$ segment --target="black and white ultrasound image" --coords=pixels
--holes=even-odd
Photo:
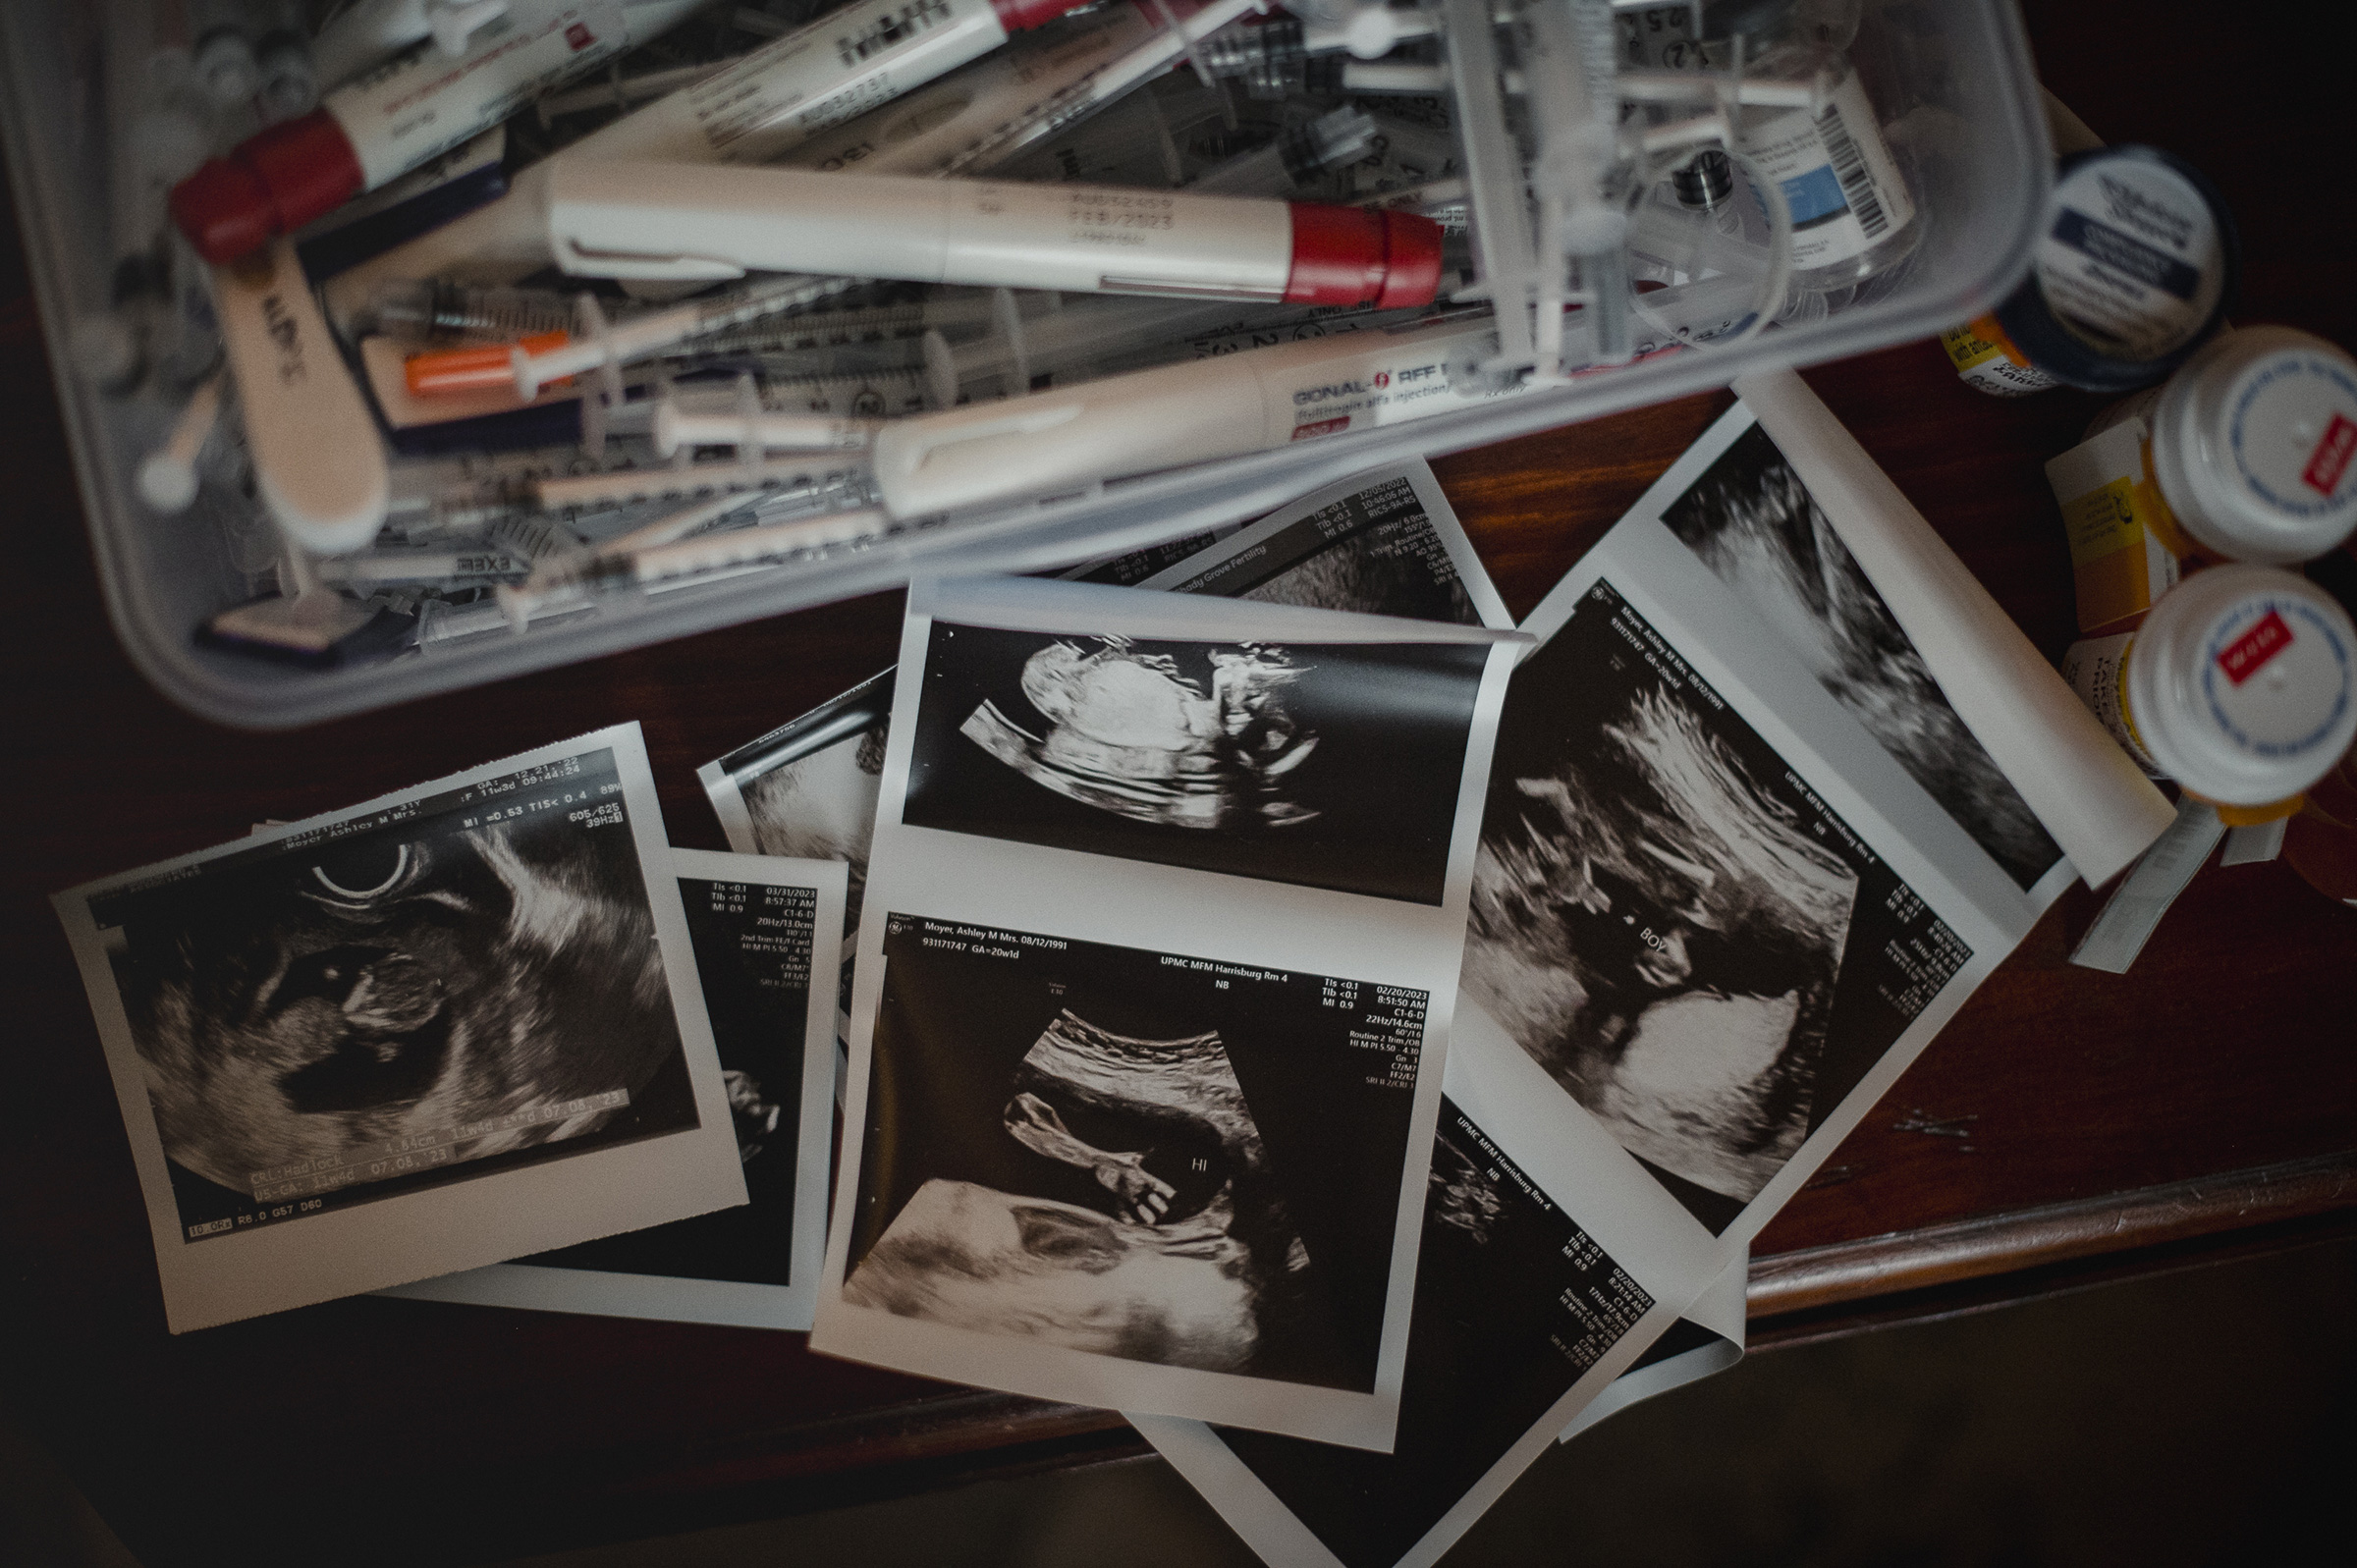
[[[1464,979],[1465,992],[1706,1225],[1723,1232],[1970,956],[1968,949],[1608,583],[1597,583],[1562,628],[1518,668],[1507,692],[1474,877]]]
[[[1446,1098],[1434,1149],[1396,1443],[1390,1455],[1233,1428],[1215,1428],[1227,1447],[1348,1568],[1391,1568],[1651,1309],[1654,1300]]]
[[[1199,643],[1013,631],[934,622],[903,816],[911,825],[1429,904],[1441,903],[1459,782],[1488,645]]]
[[[1764,618],[1824,687],[2020,887],[2028,890],[2060,860],[2062,852],[1946,698],[1930,669],[1797,475],[1763,429],[1755,425],[1731,445],[1663,514],[1663,521],[1727,587]]]
[[[612,753],[602,749],[411,802],[377,816],[221,855],[182,875],[98,895],[91,900],[141,1063],[188,1242],[699,1125],[650,907]]]
[[[1170,584],[1172,590],[1305,607],[1479,625],[1480,616],[1410,480],[1402,474],[1370,484],[1309,514],[1258,543],[1236,551],[1185,580]]]
[[[797,1139],[817,900],[814,888],[679,878],[701,989],[727,1089],[748,1199],[746,1204],[532,1256],[520,1262],[618,1272],[789,1286],[798,1156]]]
[[[859,1185],[842,1295],[850,1303],[995,1336],[1031,1339],[1107,1357],[1366,1392],[1373,1388],[1428,998],[1423,992],[896,915],[887,920],[883,991],[876,1021]]]

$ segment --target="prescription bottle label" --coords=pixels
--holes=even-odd
[[[2072,565],[2078,624],[2083,632],[2104,632],[2131,624],[2180,579],[2179,558],[2170,545],[2176,537],[2172,523],[2161,517],[2157,493],[2144,477],[2144,424],[2132,419],[2105,430],[2047,464],[2047,474],[2061,512]]]
[[[2217,306],[2226,274],[2224,243],[2210,203],[2188,179],[2162,163],[2118,158],[2091,160],[2065,175],[2052,197],[2052,223],[2035,253],[2034,274],[2049,311],[2073,337],[2110,358],[2136,361],[2158,359],[2185,346],[2199,334]]]
[[[1980,391],[2001,397],[2024,396],[2059,385],[2056,379],[2030,365],[2009,341],[1993,317],[1984,316],[1966,325],[1943,332],[1941,341],[1960,378]]]
[[[2127,659],[2136,635],[2125,633],[2076,642],[2065,653],[2061,667],[2062,677],[2107,730],[2151,778],[2165,777],[2146,749],[2134,724],[2125,689]]]
[[[1802,108],[1777,117],[1745,135],[1744,148],[1783,192],[1794,228],[1791,264],[1795,272],[1807,273],[1854,259],[1912,221],[1915,207],[1880,132],[1878,119],[1854,72],[1835,90],[1821,115]]]

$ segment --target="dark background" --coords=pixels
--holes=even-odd
[[[1071,800],[1017,773],[958,730],[986,698],[1015,725],[1039,736],[1048,727],[1022,694],[1019,676],[1030,655],[1063,639],[1089,653],[1096,638],[959,625],[934,622],[903,819],[911,825],[1439,905],[1469,727],[1487,644],[1284,644],[1300,675],[1275,694],[1300,733],[1317,735],[1316,749],[1287,776],[1283,793],[1319,812],[1317,818],[1275,829],[1236,832],[1185,828],[1139,821]],[[1211,672],[1206,650],[1239,645],[1138,640],[1135,652],[1168,655],[1208,694]]]
[[[1112,1213],[1111,1195],[1085,1172],[1033,1154],[1006,1131],[1003,1119],[1022,1057],[1063,1009],[1111,1032],[1143,1039],[1174,1039],[1218,1032],[1264,1146],[1274,1178],[1310,1257],[1313,1311],[1323,1327],[1254,1364],[1256,1374],[1370,1390],[1392,1260],[1412,1092],[1363,1085],[1361,1076],[1382,1073],[1383,1058],[1346,1043],[1354,1013],[1320,1005],[1320,977],[1296,973],[1265,983],[1163,965],[1160,953],[1076,941],[1063,953],[1025,946],[1014,960],[921,946],[926,922],[895,915],[875,1039],[859,1197],[847,1269],[855,1269],[899,1211],[928,1178],[958,1179]],[[1089,1128],[1073,1120],[1071,1131],[1089,1142]],[[1373,987],[1360,987],[1361,1003],[1373,1003]]]

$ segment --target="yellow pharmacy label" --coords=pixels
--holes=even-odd
[[[2134,482],[2124,476],[2075,498],[2062,507],[2068,546],[2074,568],[2082,568],[2099,559],[2143,544],[2145,531],[2137,511]]]
[[[1979,335],[1969,325],[1949,329],[1942,334],[1941,341],[1956,370],[1961,373],[1975,369],[1993,358],[2005,359],[2003,347]]]

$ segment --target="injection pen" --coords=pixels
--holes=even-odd
[[[511,0],[504,12],[477,29],[455,60],[424,43],[329,93],[312,113],[271,127],[239,145],[228,157],[210,160],[173,189],[170,212],[200,255],[216,263],[234,260],[338,207],[353,196],[377,189],[496,124],[559,81],[580,74],[682,21],[705,0],[642,0],[637,6],[568,0]]]
[[[1441,228],[1418,215],[1308,203],[1110,188],[834,174],[811,171],[610,162],[563,166],[550,179],[549,230],[553,250],[569,273],[645,279],[725,279],[755,270],[1055,290],[1383,307],[1425,305],[1437,291],[1442,269]]]
[[[1397,423],[1512,394],[1470,374],[1473,364],[1495,351],[1495,325],[1487,315],[1389,331],[1371,330],[1255,350],[1116,376],[1072,387],[892,421],[879,430],[869,455],[885,510],[902,520],[1058,491],[1107,479],[1285,446],[1291,441]]]
[[[350,316],[377,281],[389,277],[421,278],[459,270],[479,281],[513,281],[546,264],[543,180],[556,168],[578,162],[623,158],[759,163],[776,160],[804,140],[992,51],[1015,31],[1042,26],[1084,0],[857,0],[757,49],[729,66],[617,120],[519,173],[506,195],[334,281],[328,289],[330,312],[339,322]]]

